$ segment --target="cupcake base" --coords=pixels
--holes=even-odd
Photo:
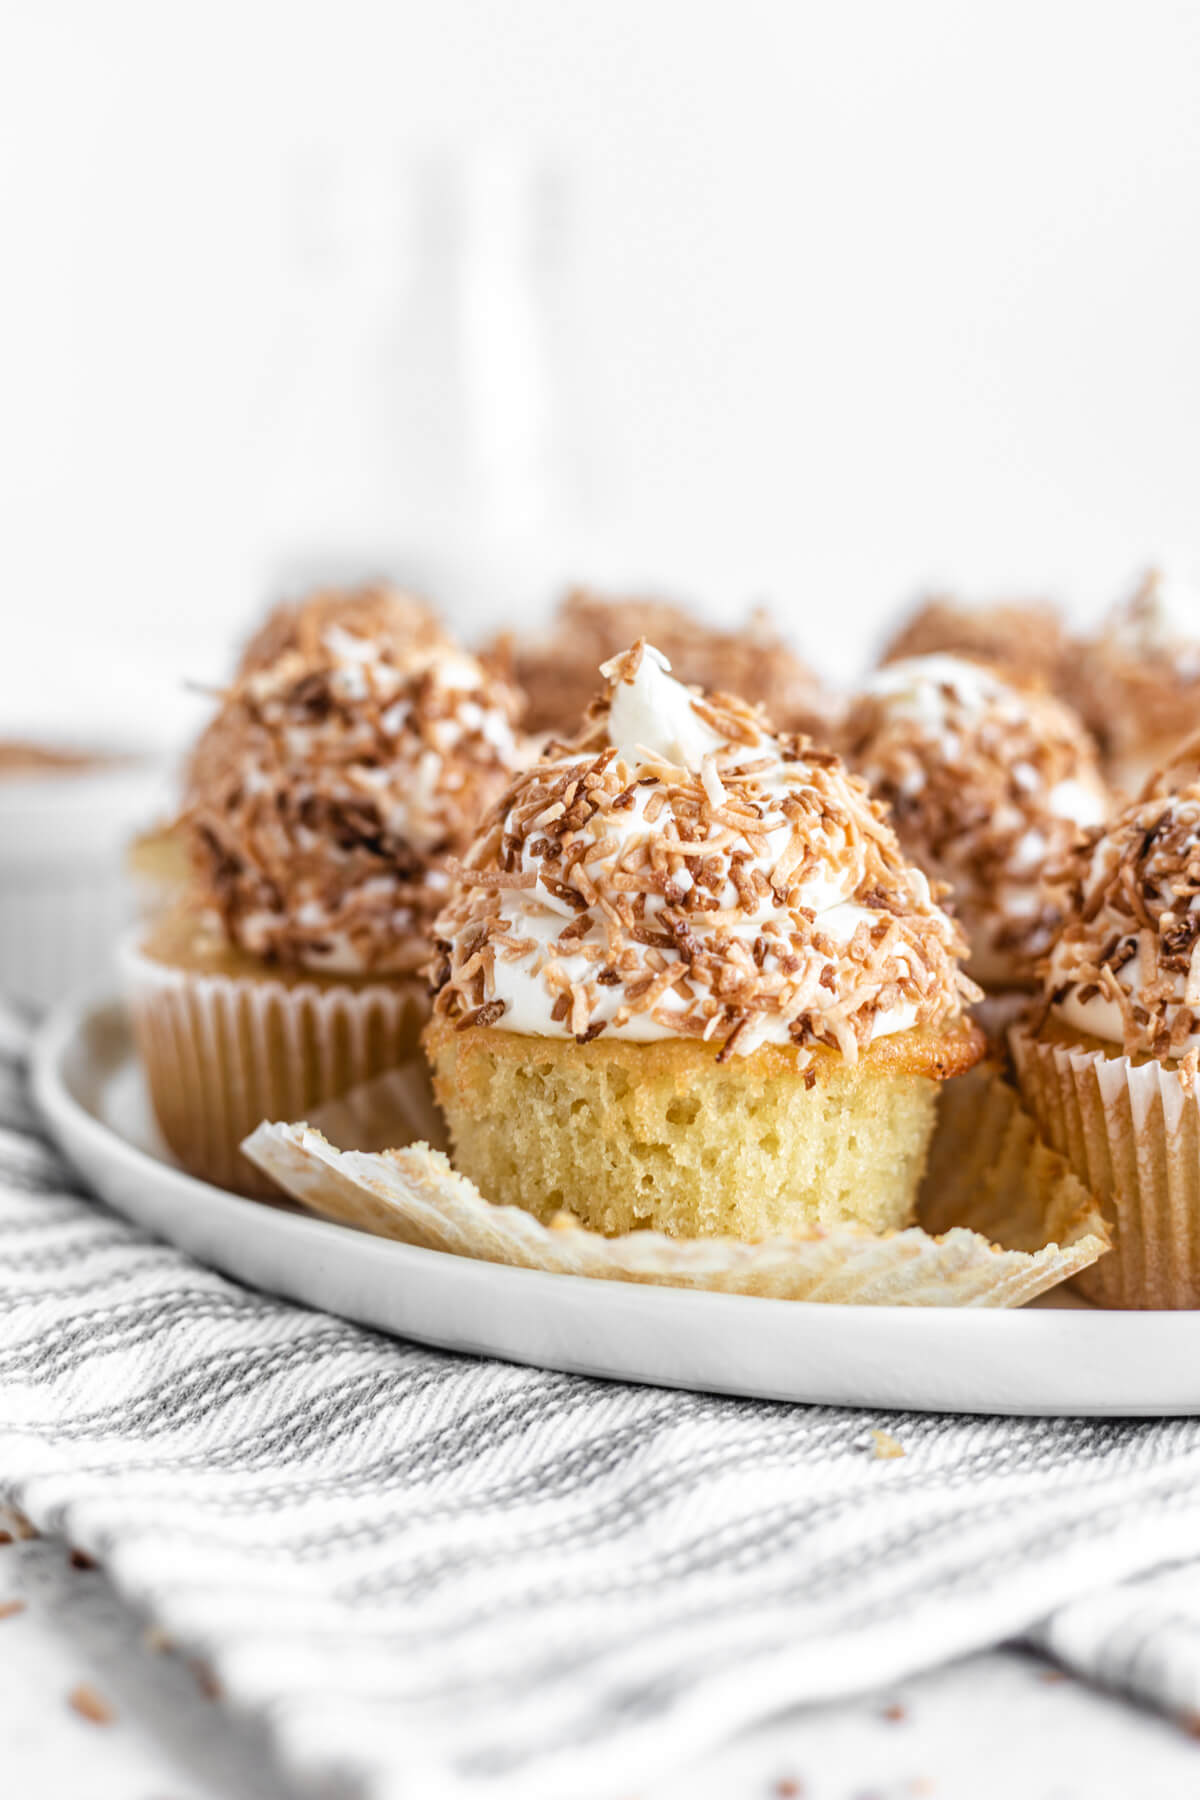
[[[451,1165],[439,1144],[443,1142],[424,1064],[412,1063],[313,1115],[312,1125],[276,1123],[259,1125],[245,1149],[294,1199],[320,1216],[367,1232],[436,1251],[550,1273],[827,1304],[883,1306],[1017,1307],[1103,1257],[1109,1242],[1095,1204],[1062,1160],[1040,1142],[1010,1085],[986,1064],[946,1087],[919,1207],[920,1226],[876,1235],[856,1224],[798,1226],[781,1235],[746,1242],[732,1237],[675,1237],[647,1228],[612,1238],[587,1229],[565,1212],[544,1224],[519,1207],[495,1205]]]
[[[933,1125],[939,1079],[975,1062],[982,1039],[969,1024],[941,1035],[912,1032],[881,1040],[854,1065],[824,1049],[807,1058],[788,1047],[769,1046],[722,1064],[709,1046],[690,1041],[579,1043],[433,1021],[424,1040],[454,1148],[454,1166],[494,1203],[519,1206],[544,1223],[564,1212],[597,1233],[616,1237],[650,1227],[673,1237],[762,1238],[800,1228],[852,1223],[876,1234],[910,1224]]]
[[[428,1009],[424,986],[408,978],[357,982],[271,971],[231,952],[191,921],[175,916],[126,940],[118,956],[135,1037],[159,1127],[169,1148],[189,1174],[254,1198],[280,1198],[278,1186],[241,1154],[241,1141],[264,1119],[296,1118],[412,1056]]]
[[[1097,1040],[1069,1040],[1051,1025],[1038,1035],[1016,1026],[1009,1039],[1022,1098],[1048,1144],[1063,1157],[1101,1205],[1112,1231],[1114,1250],[1076,1280],[1079,1291],[1100,1306],[1121,1309],[1200,1309],[1200,1104],[1194,1086],[1179,1070],[1152,1060],[1136,1061]]]

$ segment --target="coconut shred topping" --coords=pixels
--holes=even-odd
[[[931,655],[885,666],[858,695],[847,716],[846,757],[890,808],[901,845],[954,889],[954,907],[972,943],[973,972],[994,983],[1028,983],[1064,917],[1063,900],[1051,877],[1086,829],[1106,817],[1107,797],[1093,744],[1071,712],[1046,694],[1017,689],[992,670],[950,655]]]
[[[515,779],[455,874],[455,895],[438,920],[437,1012],[458,1024],[590,1041],[604,1033],[630,1041],[692,1037],[719,1044],[721,1057],[748,1053],[762,1043],[832,1046],[851,1061],[876,1038],[949,1019],[976,993],[954,960],[964,947],[955,927],[935,903],[924,875],[904,862],[893,834],[863,788],[831,754],[771,733],[761,712],[725,695],[702,696],[672,679],[663,655],[640,642],[601,668],[611,687],[573,743],[551,743],[538,763]]]
[[[402,655],[414,648],[447,644],[446,636],[434,612],[417,597],[380,582],[355,588],[323,590],[300,601],[285,601],[273,608],[243,647],[237,668],[238,677],[268,669],[287,651],[297,651],[308,657],[320,655],[323,641],[331,630],[386,646]]]
[[[887,645],[880,661],[890,664],[940,652],[995,666],[1024,682],[1038,682],[1054,687],[1066,650],[1066,638],[1061,619],[1053,606],[1043,601],[1004,601],[980,605],[965,603],[951,597],[933,596],[918,606]]]
[[[1054,946],[1043,972],[1046,1006],[1068,1026],[1121,1046],[1127,1054],[1145,1053],[1160,1059],[1182,1059],[1200,1049],[1200,779],[1194,767],[1190,784],[1173,793],[1149,792],[1076,853],[1073,914]]]
[[[1131,597],[1112,612],[1102,635],[1117,657],[1156,665],[1164,676],[1186,683],[1200,678],[1200,584],[1188,573],[1176,567],[1153,567],[1146,572]]]
[[[809,729],[823,723],[830,701],[815,675],[777,635],[765,613],[755,611],[732,630],[709,625],[677,605],[658,599],[607,597],[578,588],[565,597],[547,633],[507,643],[518,683],[528,700],[527,720],[530,731],[573,730],[595,693],[597,667],[637,638],[652,640],[664,650],[681,680],[709,689],[720,686],[763,706],[774,724],[785,730]]]
[[[478,819],[500,793],[520,758],[513,730],[517,697],[469,656],[442,642],[402,649],[386,638],[360,635],[353,623],[324,620],[315,641],[307,630],[269,666],[251,669],[235,681],[191,761],[187,818],[200,882],[232,942],[254,955],[326,973],[417,972],[429,958],[431,920],[446,896],[445,860],[466,849]]]
[[[1067,673],[1064,688],[1113,763],[1122,785],[1135,792],[1168,743],[1194,731],[1200,705],[1200,588],[1178,572],[1151,567],[1131,596],[1111,611],[1097,634],[1082,644]]]

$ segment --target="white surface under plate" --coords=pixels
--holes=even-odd
[[[157,1142],[121,1007],[105,1001],[68,1003],[46,1021],[34,1059],[36,1095],[63,1150],[100,1195],[124,1215],[226,1274],[279,1295],[421,1343],[575,1373],[776,1400],[954,1412],[1135,1415],[1200,1414],[1200,1313],[1103,1313],[1063,1298],[1018,1311],[825,1306],[586,1279],[489,1264],[397,1243],[227,1193],[181,1173]]]

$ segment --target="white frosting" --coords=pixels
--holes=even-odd
[[[721,782],[712,760],[723,751],[726,773],[741,764],[771,760],[753,779],[771,798],[805,788],[811,772],[803,762],[784,762],[777,741],[764,732],[755,746],[730,746],[695,713],[688,690],[669,676],[667,660],[648,646],[633,681],[618,683],[610,710],[609,736],[633,770],[652,757]],[[545,861],[528,853],[536,831],[522,843],[520,868],[537,873],[536,886],[504,891],[502,908],[505,925],[516,937],[534,939],[535,947],[518,958],[495,957],[493,996],[504,1003],[503,1028],[528,1035],[570,1036],[570,1023],[552,1018],[553,996],[542,975],[553,961],[572,983],[593,980],[597,965],[581,947],[605,943],[602,927],[594,922],[576,950],[565,951],[555,942],[576,911],[544,886]],[[835,943],[847,943],[858,926],[880,916],[852,901],[865,873],[861,847],[847,835],[845,844],[815,864],[802,882],[797,903],[817,915],[818,930]],[[639,840],[658,837],[674,823],[669,802],[648,825],[644,816],[655,787],[639,787],[630,808],[605,819],[611,847],[605,857],[588,861],[589,874],[603,893],[607,875]],[[699,933],[717,928],[750,949],[762,934],[772,942],[773,920],[786,926],[788,917],[769,893],[752,912],[740,908],[737,889],[730,877],[718,897],[721,911],[697,915]],[[760,827],[766,842],[753,854],[745,841],[735,845],[767,879],[793,836],[791,823],[781,814],[768,814]],[[609,1034],[638,1042],[683,1035],[647,1012],[634,1012]],[[765,1042],[790,1043],[787,1023],[764,1012],[738,1040],[739,1054]],[[916,1022],[916,1007],[906,1004],[875,1014],[873,1039],[907,1030]],[[801,978],[812,990],[812,1011],[822,1011],[822,976],[833,960],[813,947]],[[624,1001],[621,985],[601,988],[592,1021],[610,1021]],[[665,902],[653,893],[646,898],[645,923],[650,927]],[[662,1010],[684,1012],[687,1003],[669,988],[661,1003]],[[682,870],[674,879],[685,890],[690,877]],[[663,950],[668,962],[679,959],[676,950]],[[581,767],[591,765],[591,755],[579,758]],[[729,850],[720,852],[728,868]]]
[[[671,664],[661,652],[647,644],[633,681],[619,681],[612,696],[609,720],[609,740],[620,750],[622,760],[635,768],[647,760],[644,752],[700,774],[705,757],[725,747],[722,738],[697,715],[687,689],[669,676]]]
[[[1102,823],[1107,811],[1105,795],[1097,783],[1082,781],[1076,777],[1059,781],[1047,794],[1048,808],[1055,816],[1071,820],[1085,828]]]
[[[427,674],[446,695],[465,696],[488,685],[486,674],[474,657],[439,646],[416,648],[399,667],[379,657],[376,645],[334,624],[322,634],[326,648],[340,660],[331,680],[337,694],[354,704],[372,696],[384,705],[378,721],[384,743],[395,741],[395,760],[376,762],[380,744],[372,732],[368,745],[372,760],[344,765],[347,783],[386,799],[385,826],[395,836],[424,853],[434,848],[446,834],[441,796],[454,784],[453,754],[465,739],[478,731],[508,768],[516,768],[521,760],[515,735],[504,711],[471,698],[457,698],[445,716],[432,721],[428,734],[435,740],[415,757],[405,734],[413,710],[411,698],[412,684]],[[296,768],[315,767],[320,762],[319,746],[329,731],[323,721],[286,725],[284,742]],[[248,793],[267,784],[251,754],[245,762],[244,779]],[[277,678],[270,668],[252,681],[261,699],[267,699]],[[310,834],[309,848],[318,849],[320,840]]]
[[[981,665],[945,652],[904,659],[884,666],[871,676],[861,691],[889,702],[889,712],[912,719],[934,734],[946,727],[951,706],[955,704],[973,719],[980,719],[1014,693],[1010,686]]]
[[[1026,736],[1044,708],[1058,709],[1049,697],[1027,694],[990,669],[951,654],[935,654],[904,659],[875,672],[861,692],[879,705],[886,723],[859,763],[870,784],[880,785],[885,769],[901,795],[910,801],[923,791],[931,770],[963,773],[963,785],[968,787],[973,758],[999,763],[1007,725]],[[1109,806],[1101,778],[1081,761],[1080,772],[1049,785],[1033,762],[1017,760],[1003,770],[1014,791],[992,802],[986,825],[997,839],[1009,839],[1002,875],[984,889],[970,870],[949,860],[938,871],[953,884],[979,968],[991,958],[1011,961],[1016,954],[1007,943],[1014,922],[1035,921],[1044,901],[1043,884],[1046,868],[1062,854],[1061,835],[1051,822],[1059,818],[1083,829],[1103,822]],[[886,761],[887,732],[897,723],[916,736],[916,746],[890,770]],[[910,835],[906,840],[911,853],[921,854]]]
[[[862,692],[885,702],[890,716],[912,720],[929,738],[941,757],[951,761],[964,750],[957,723],[979,724],[991,717],[1026,718],[1030,707],[1020,691],[981,665],[947,654],[933,654],[888,665],[871,677]],[[1051,813],[1085,827],[1100,823],[1106,815],[1106,797],[1100,781],[1075,778],[1061,780],[1045,794],[1045,805]],[[1032,796],[1042,779],[1030,764],[1015,764],[1010,773],[1015,785]],[[922,784],[922,771],[913,771],[907,784],[914,793]]]
[[[940,761],[951,762],[964,754],[963,727],[973,728],[1019,699],[1012,688],[984,667],[949,654],[939,653],[905,659],[882,668],[869,678],[861,693],[882,703],[889,718],[909,721],[928,741]],[[922,790],[928,777],[919,762],[909,772],[904,786],[911,796]]]
[[[1109,994],[1099,993],[1081,1001],[1075,975],[1080,950],[1066,937],[1053,946],[1044,983],[1049,991],[1068,990],[1053,1004],[1053,1013],[1064,1025],[1107,1042],[1122,1044],[1126,1036],[1120,1003]],[[1200,943],[1193,952],[1188,974],[1144,968],[1140,940],[1137,952],[1114,974],[1119,987],[1133,997],[1152,979],[1171,982],[1174,991],[1165,1003],[1168,1027],[1183,1004],[1200,1013]],[[1108,879],[1123,847],[1115,836],[1106,834],[1094,848],[1084,894]],[[1093,934],[1095,941],[1138,935],[1135,923],[1104,908],[1095,919]],[[1193,1049],[1200,1050],[1200,1032],[1194,1032],[1172,1047],[1172,1056],[1182,1056]],[[1185,906],[1176,906],[1177,913],[1200,911],[1200,895],[1194,895]],[[1200,812],[1193,805],[1190,810],[1197,812],[1196,829],[1200,836]],[[1180,802],[1179,806],[1185,817],[1189,802]]]
[[[1178,674],[1184,679],[1193,679],[1200,670],[1200,582],[1194,572],[1172,564],[1153,567],[1140,581],[1132,599],[1118,608],[1108,627],[1109,643],[1132,657],[1172,656]]]
[[[1075,990],[1071,990],[1053,1009],[1054,1014],[1067,1026],[1105,1041],[1122,1044],[1124,1035],[1123,1020],[1119,1004],[1108,996],[1098,995],[1084,1003],[1077,1000]],[[1125,986],[1124,972],[1117,978]]]

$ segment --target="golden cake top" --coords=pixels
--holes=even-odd
[[[635,1040],[692,1037],[719,1044],[722,1056],[747,1053],[763,1042],[832,1046],[852,1061],[874,1038],[951,1019],[976,992],[955,961],[965,947],[956,927],[937,906],[924,876],[906,861],[880,809],[834,756],[798,738],[776,736],[761,711],[725,694],[703,695],[669,678],[665,656],[641,642],[603,666],[609,687],[574,740],[550,743],[537,763],[514,779],[454,874],[454,894],[437,922],[436,1010],[456,1023],[589,1041],[604,1032]]]
[[[501,640],[501,648],[510,658],[514,679],[529,698],[525,721],[530,732],[573,732],[595,692],[597,667],[638,638],[653,642],[666,655],[679,681],[736,694],[763,706],[774,724],[787,731],[823,727],[828,702],[815,675],[778,636],[764,612],[756,610],[738,629],[726,630],[705,624],[680,606],[660,599],[610,598],[579,587],[565,597],[549,631],[541,640]]]
[[[972,945],[971,973],[987,986],[1028,986],[1064,915],[1052,874],[1086,828],[1104,819],[1108,800],[1094,744],[1070,710],[1047,694],[1015,688],[992,669],[956,657],[933,655],[892,664],[877,672],[849,706],[843,742],[846,757],[888,807],[902,846],[925,870],[950,884],[954,909]]]
[[[1121,1046],[1127,1054],[1145,1053],[1160,1059],[1182,1059],[1200,1050],[1200,737],[1180,749],[1167,771],[1149,781],[1142,795],[1103,829],[1094,830],[1071,858],[1070,914],[1042,969],[1045,1005],[1068,1026]]]
[[[466,654],[444,643],[398,648],[389,639],[360,636],[340,621],[312,629],[309,614],[300,640],[265,667],[253,667],[234,681],[191,761],[185,819],[202,894],[218,912],[231,941],[253,955],[325,972],[416,972],[429,957],[429,926],[445,894],[444,859],[465,849],[479,818],[504,786],[519,758],[513,731],[517,696]]]

